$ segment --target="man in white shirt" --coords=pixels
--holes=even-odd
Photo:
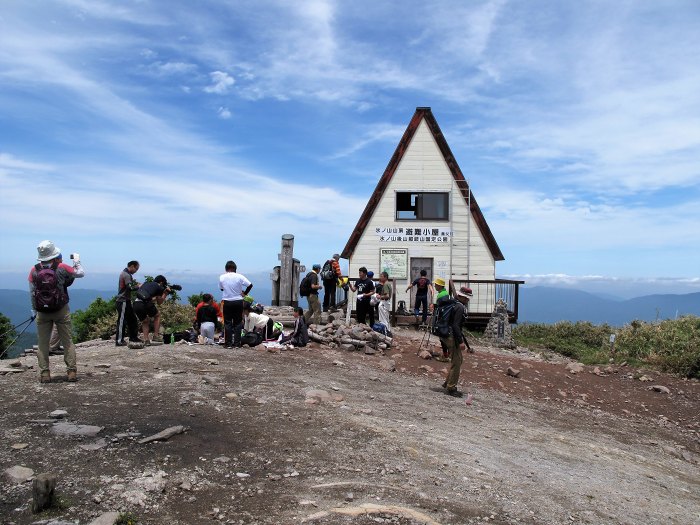
[[[225,330],[225,347],[230,348],[234,346],[241,347],[240,338],[240,332],[236,334],[234,328],[242,323],[244,297],[249,293],[253,286],[251,282],[244,276],[238,273],[236,264],[232,261],[228,261],[225,266],[226,273],[221,275],[219,281],[219,287],[222,291],[223,311]]]

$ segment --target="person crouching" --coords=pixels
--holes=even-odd
[[[251,347],[257,346],[264,341],[272,338],[274,333],[274,321],[268,316],[261,313],[252,312],[252,305],[248,302],[244,302],[243,307],[243,322],[234,329],[236,334],[243,332],[241,336],[241,345],[247,345]]]

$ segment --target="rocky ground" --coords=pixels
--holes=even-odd
[[[624,366],[583,367],[521,349],[515,352],[473,345],[477,352],[465,356],[461,389],[472,394],[471,403],[444,395],[439,388],[448,364],[417,357],[423,333],[399,328],[389,351],[373,355],[315,344],[289,352],[179,344],[135,350],[116,348],[112,342],[90,342],[78,348],[79,382],[66,383],[61,355],[51,357],[54,383],[39,385],[35,356],[20,359],[35,369],[0,375],[3,411],[0,415],[0,524],[88,523],[109,511],[131,512],[142,524],[260,524],[466,524],[471,523],[520,524],[686,524],[700,522],[700,383]],[[30,513],[31,478],[41,473],[56,474],[57,508],[38,514]],[[167,429],[174,435],[166,439],[144,439]],[[433,337],[428,348],[437,350]]]

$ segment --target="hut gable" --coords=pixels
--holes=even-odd
[[[343,258],[352,259],[361,240],[371,223],[386,225],[395,224],[396,202],[396,192],[453,190],[465,210],[463,222],[473,221],[475,233],[471,243],[481,245],[484,249],[484,265],[492,267],[489,273],[493,273],[493,262],[505,259],[448,145],[430,108],[426,107],[418,107],[365,208],[342,253]],[[458,203],[454,198],[449,207],[456,211]],[[459,221],[461,214],[453,213],[453,220]],[[467,206],[470,206],[470,216],[466,214]]]

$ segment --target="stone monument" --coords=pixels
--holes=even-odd
[[[505,348],[515,348],[516,346],[512,336],[512,332],[509,320],[506,302],[502,298],[497,301],[490,319],[484,333],[484,340]]]

